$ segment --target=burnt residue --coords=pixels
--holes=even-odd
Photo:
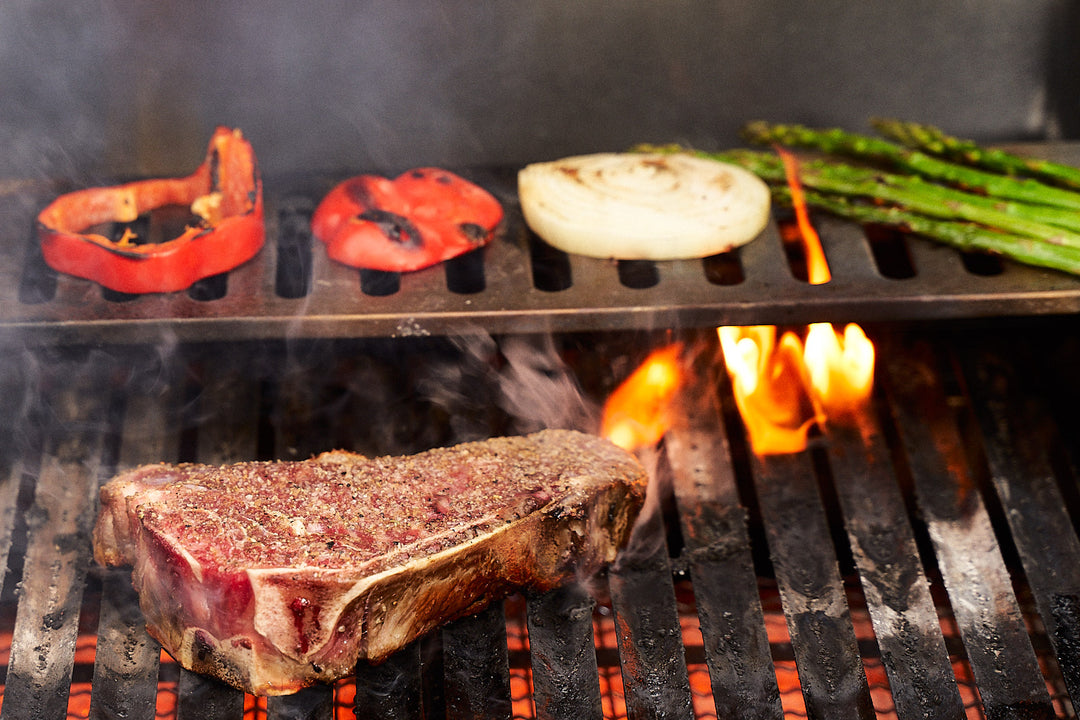
[[[1075,678],[1080,671],[1080,597],[1073,594],[1053,595],[1050,599],[1050,612],[1054,628],[1052,638],[1057,654],[1058,662],[1066,679]]]
[[[847,714],[866,720],[876,717],[866,683],[865,674],[848,672],[852,649],[846,637],[836,631],[837,618],[828,613],[817,611],[811,611],[788,617],[794,643],[796,637],[800,638],[805,651],[813,651],[815,660],[811,663],[801,662],[799,644],[796,649],[800,683],[808,703],[808,712],[811,717],[837,717]]]
[[[596,603],[580,584],[572,584],[546,594],[529,593],[527,606],[534,699],[538,716],[558,720],[599,720],[603,715],[598,683],[598,666],[593,636],[592,613]]]

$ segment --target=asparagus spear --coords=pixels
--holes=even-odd
[[[1054,187],[1032,180],[1001,175],[943,160],[883,139],[848,132],[838,128],[819,130],[797,125],[776,125],[757,120],[744,128],[744,136],[750,141],[759,144],[775,144],[816,149],[829,153],[841,154],[891,164],[896,167],[927,177],[983,193],[989,196],[1036,204],[1080,210],[1080,193]]]
[[[973,141],[954,137],[933,126],[893,119],[879,118],[871,121],[873,126],[882,134],[911,148],[973,166],[1000,173],[1026,176],[1075,189],[1080,189],[1080,168],[1043,159],[1023,157],[1000,149],[983,147]]]
[[[1014,204],[1010,212],[983,197],[927,182],[917,177],[886,174],[837,163],[818,160],[800,164],[799,180],[806,187],[839,195],[868,197],[906,207],[910,211],[941,219],[956,219],[975,222],[1004,231],[1058,245],[1080,248],[1080,233],[1044,222],[1039,212],[1032,212],[1030,207],[1022,208]],[[787,181],[780,158],[771,153],[735,150],[723,153],[694,152],[700,156],[743,166],[766,181],[778,184]],[[1028,216],[1017,215],[1018,211]]]
[[[1080,276],[1080,250],[1044,242],[1035,239],[1013,235],[972,223],[929,218],[902,208],[853,202],[846,198],[809,190],[804,193],[808,204],[843,218],[863,223],[870,223],[889,226],[914,233],[964,251],[986,252],[1029,265],[1062,271]],[[790,191],[787,187],[773,186],[773,199],[780,204],[791,204]]]

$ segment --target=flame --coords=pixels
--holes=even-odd
[[[816,417],[801,390],[803,386],[801,361],[802,351],[801,340],[792,332],[785,333],[776,343],[776,326],[767,325],[743,327],[728,326],[718,328],[718,335],[729,374],[732,379],[735,399],[754,450],[760,454],[795,452],[805,447],[807,435]]]
[[[828,322],[810,325],[806,338],[803,360],[808,372],[811,397],[819,408],[819,415],[835,419],[855,412],[864,406],[872,391],[875,359],[875,348],[860,326],[852,323],[846,326],[842,338]]]
[[[808,280],[810,284],[815,285],[828,283],[831,279],[831,272],[818,234],[810,221],[804,194],[798,176],[798,164],[794,154],[777,146],[776,151],[780,157],[785,170],[785,176],[791,192],[792,203],[800,236],[803,242],[803,248],[807,266]]]
[[[873,389],[875,349],[859,325],[849,323],[840,334],[828,322],[809,325],[804,338],[789,329],[777,340],[777,327],[770,325],[716,328],[723,356],[732,383],[733,393],[754,453],[761,455],[799,452],[806,447],[810,431],[818,424],[850,422],[866,407]],[[624,449],[635,450],[655,444],[671,426],[671,404],[682,383],[680,360],[681,346],[677,344],[653,352],[606,401],[600,433]],[[822,284],[831,282],[831,273],[818,234],[810,222],[794,156],[778,148],[784,163],[807,264],[809,283]]]
[[[785,332],[777,344],[775,326],[718,327],[718,336],[738,407],[754,452],[760,455],[797,452],[805,449],[810,429],[817,423],[846,422],[866,406],[873,387],[875,353],[873,345],[858,324],[848,324],[841,336],[828,322],[809,325],[804,341],[793,331]],[[816,285],[830,282],[831,274],[819,236],[810,221],[798,174],[797,160],[790,152],[777,148],[784,165],[800,236],[803,243],[809,282]]]
[[[679,360],[683,346],[677,343],[652,352],[640,366],[611,394],[604,406],[600,434],[626,450],[634,450],[652,445],[659,441],[671,424],[671,403],[682,382],[682,373]]]

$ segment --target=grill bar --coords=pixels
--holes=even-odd
[[[581,586],[572,585],[544,594],[529,594],[527,604],[529,640],[533,683],[533,696],[537,715],[554,720],[600,720],[603,716],[602,702],[597,681],[598,669],[592,624],[595,601]]]
[[[853,556],[857,567],[899,718],[963,718],[964,712],[928,583],[922,568],[916,541],[896,478],[889,461],[889,452],[875,417],[869,411],[859,416],[857,426],[831,424],[826,430],[833,480]]]
[[[783,710],[766,632],[748,528],[748,515],[739,499],[725,431],[711,392],[695,390],[690,393],[696,400],[665,438],[666,456],[672,469],[674,492],[697,606],[712,685],[717,718],[782,718]]]
[[[1003,504],[1013,540],[1019,553],[1043,621],[1056,653],[1065,684],[1074,697],[1080,690],[1080,579],[1059,569],[1080,567],[1080,544],[1066,509],[1066,504],[1057,484],[1047,443],[1052,445],[1057,433],[1039,397],[1026,392],[1014,364],[1006,362],[998,342],[983,342],[977,354],[969,348],[962,353],[968,373],[975,383],[972,390],[978,401],[975,405],[981,431],[986,439],[985,450],[997,496]],[[1025,354],[1023,368],[1030,372],[1036,367]]]
[[[72,380],[53,395],[46,407],[47,433],[32,507],[27,514],[28,535],[23,566],[23,579],[13,631],[11,652],[6,680],[4,716],[16,716],[9,708],[43,720],[66,717],[83,589],[89,565],[89,540],[94,514],[99,468],[105,456],[103,429],[109,410],[109,394],[96,391],[107,377],[108,364],[91,357],[86,367],[62,362],[50,370],[53,381]],[[43,654],[42,645],[51,650]]]
[[[475,718],[507,719],[511,717],[511,700],[508,667],[508,651],[503,604],[499,601],[476,615],[449,624],[442,632],[445,694],[447,720],[471,720]]]
[[[381,719],[421,720],[424,716],[421,651],[419,642],[415,642],[379,665],[361,665],[357,668],[354,704],[357,717],[367,717]],[[321,692],[320,704],[326,701],[325,694],[332,700],[332,694],[315,687],[314,692]],[[330,717],[328,709],[325,717]]]
[[[248,372],[246,360],[234,353],[221,352],[219,348],[212,348],[194,362],[193,370],[201,376],[198,396],[190,405],[190,411],[197,414],[186,424],[198,427],[194,459],[198,462],[219,465],[257,457],[258,400],[256,381]],[[178,719],[183,720],[201,718],[225,720],[243,714],[244,694],[224,684],[182,669],[178,686]]]
[[[145,630],[144,621],[128,570],[111,570],[104,573],[92,691],[90,717],[96,719],[123,717],[133,720],[152,720],[155,715],[160,649]],[[172,367],[160,368],[165,377],[162,382],[153,382],[153,354],[139,353],[131,365],[142,370],[126,373],[128,388],[120,431],[118,467],[125,469],[148,463],[177,460],[179,456],[179,425],[176,408],[179,404]]]
[[[332,688],[325,686],[307,688],[292,695],[267,698],[267,719],[272,720],[329,720],[333,717],[334,697]],[[398,717],[407,717],[403,715]]]
[[[900,432],[909,459],[917,499],[931,537],[949,597],[988,716],[1053,717],[1053,708],[1013,590],[1011,579],[997,543],[991,521],[967,463],[964,445],[949,411],[940,371],[930,347],[920,342],[911,353],[884,352],[887,377]]]
[[[183,720],[200,718],[206,720],[228,720],[240,717],[244,710],[244,694],[215,680],[181,669],[177,689],[177,718]]]
[[[160,648],[149,636],[145,629],[143,616],[138,606],[138,598],[132,587],[130,571],[112,570],[105,573],[102,582],[101,603],[89,719],[104,720],[108,718],[127,718],[131,720],[152,720],[155,715]]]
[[[754,458],[755,486],[761,507],[769,548],[783,604],[807,710],[811,717],[845,717],[874,718],[874,712],[866,677],[860,658],[844,589],[813,466],[807,454],[793,454]]]
[[[670,581],[672,570],[659,513],[647,517],[644,525],[639,525],[631,542],[633,554],[624,557],[608,577],[615,622],[628,720],[694,718],[685,655],[673,588]]]

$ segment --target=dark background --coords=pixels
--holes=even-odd
[[[838,125],[864,131],[871,116],[888,115],[934,123],[962,136],[997,141],[1080,137],[1077,3],[1060,0],[990,0],[887,2],[746,0],[739,2],[548,0],[533,2],[299,2],[226,0],[183,2],[3,0],[0,4],[0,177],[94,181],[120,176],[190,172],[201,159],[212,129],[218,123],[241,127],[254,144],[266,176],[288,171],[390,171],[423,164],[455,166],[523,163],[577,153],[623,149],[636,142],[681,141],[705,148],[737,146],[739,126],[751,119]]]

